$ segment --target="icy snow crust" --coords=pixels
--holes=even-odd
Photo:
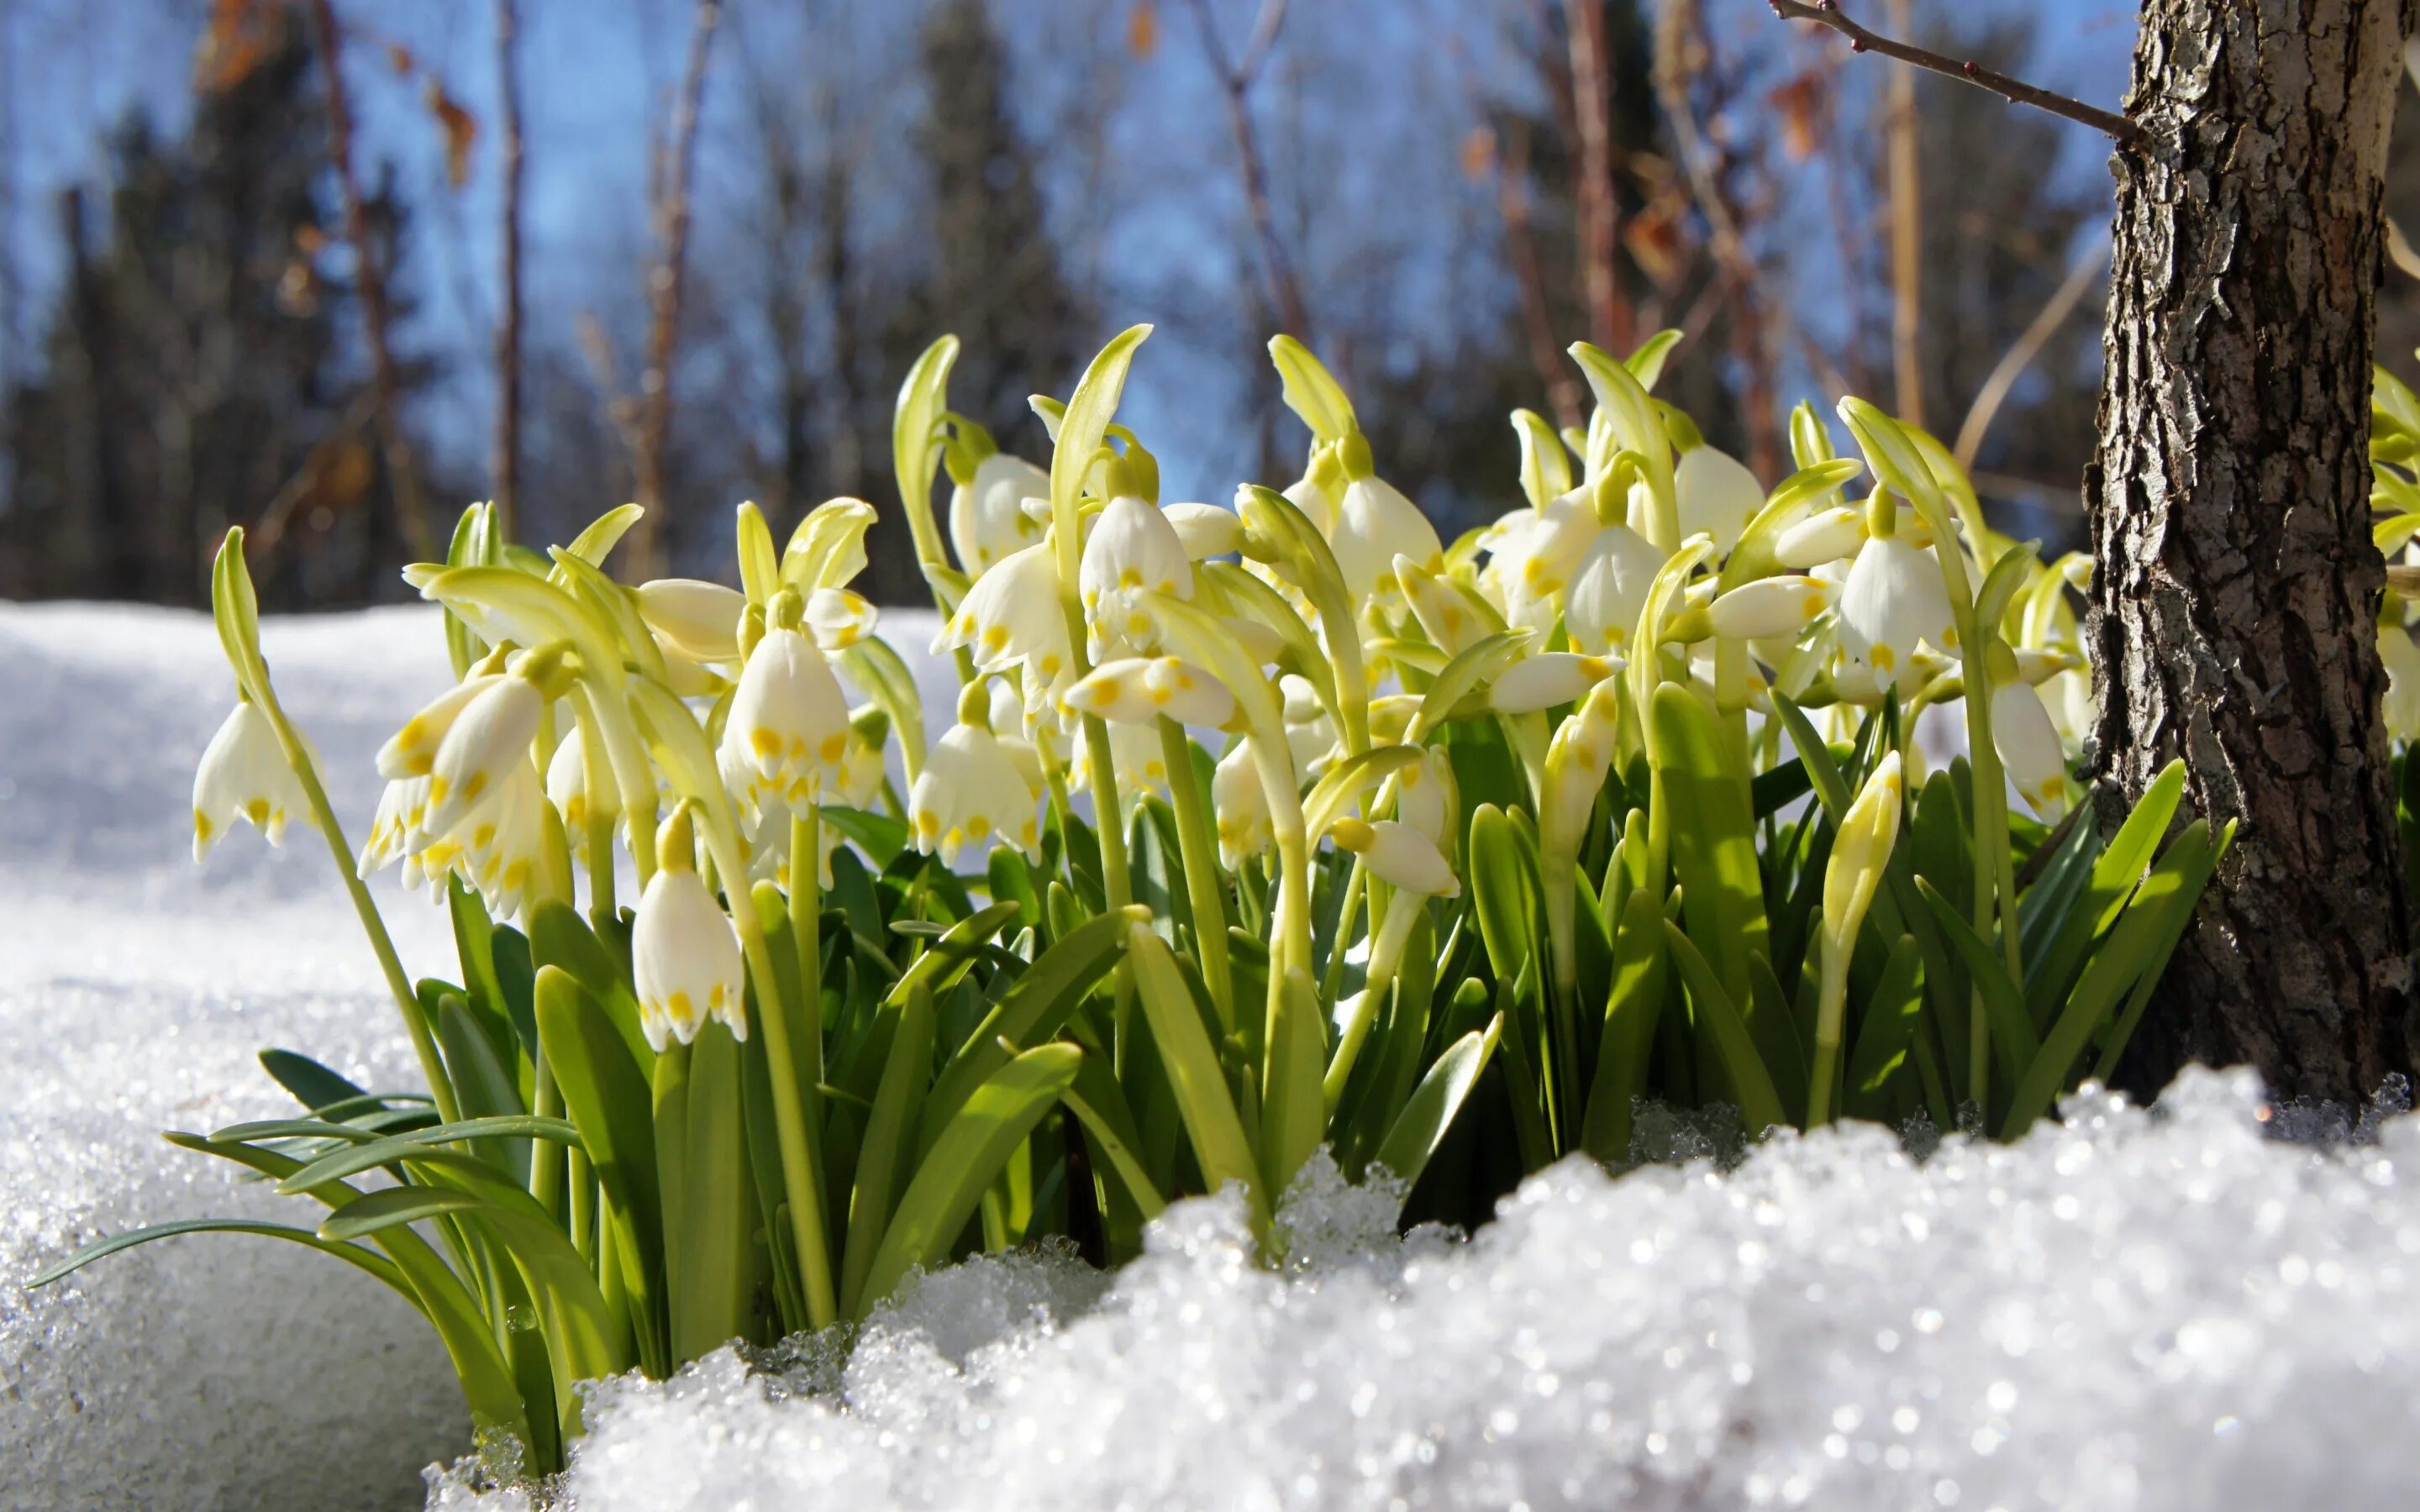
[[[1390,1200],[1316,1173],[1288,1210],[1295,1262],[1276,1274],[1253,1265],[1232,1201],[1180,1203],[1152,1230],[1147,1257],[1112,1278],[1053,1253],[972,1262],[923,1278],[854,1341],[803,1340],[752,1366],[726,1350],[670,1383],[606,1382],[561,1498],[576,1508],[1368,1506],[2264,1508],[2398,1499],[2420,1471],[2420,1122],[2390,1119],[2373,1143],[2323,1153],[2273,1141],[2249,1079],[2194,1074],[2151,1116],[2095,1099],[2011,1149],[1951,1139],[1922,1165],[1875,1129],[1776,1141],[1724,1175],[1704,1160],[1610,1180],[1577,1165],[1532,1180],[1477,1237],[1390,1234]],[[0,608],[0,1506],[406,1507],[420,1500],[417,1467],[461,1453],[468,1428],[438,1347],[403,1305],[351,1270],[259,1240],[203,1235],[114,1257],[59,1288],[25,1295],[21,1278],[101,1231],[207,1212],[303,1213],[153,1136],[280,1110],[251,1056],[269,1043],[305,1050],[376,1086],[409,1085],[410,1059],[322,849],[300,827],[279,854],[240,832],[191,874],[185,802],[193,763],[232,693],[206,620],[159,611]],[[432,615],[413,609],[271,625],[267,647],[284,696],[321,744],[339,811],[358,829],[376,797],[369,752],[444,675]],[[388,911],[413,970],[451,969],[441,918],[396,895]],[[438,1483],[430,1506],[504,1512],[526,1495],[473,1492],[459,1475]]]

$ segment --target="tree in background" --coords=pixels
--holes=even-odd
[[[41,367],[4,397],[18,447],[15,506],[0,522],[0,594],[97,596],[197,605],[205,598],[207,545],[235,522],[254,522],[264,595],[276,605],[363,601],[390,584],[397,549],[381,467],[368,443],[362,381],[338,332],[352,293],[321,255],[336,213],[324,171],[326,132],[311,53],[298,27],[283,23],[242,61],[205,79],[188,132],[164,140],[138,116],[128,118],[112,142],[110,188],[98,229],[86,192],[70,190],[58,208],[68,270],[44,322]],[[390,250],[399,244],[398,208],[384,192],[369,207],[374,232]]]

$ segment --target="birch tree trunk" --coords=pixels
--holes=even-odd
[[[2144,0],[2129,109],[2150,141],[2116,154],[2117,205],[2098,457],[2085,479],[2097,563],[2090,625],[2102,705],[2094,762],[2105,820],[2134,798],[2172,756],[2187,761],[2191,810],[2242,826],[2118,1076],[2133,1090],[2156,1091],[2184,1061],[2255,1064],[2275,1092],[2358,1100],[2413,1059],[2415,1023],[2410,925],[2380,707],[2386,681],[2374,640],[2383,566],[2370,538],[2366,454],[2383,162],[2414,0]]]

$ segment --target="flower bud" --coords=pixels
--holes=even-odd
[[[1340,848],[1358,855],[1372,875],[1394,887],[1429,896],[1459,897],[1462,886],[1436,843],[1409,826],[1393,821],[1368,822],[1349,817],[1336,821],[1328,832]]]
[[[640,616],[658,636],[683,655],[702,663],[731,663],[739,660],[738,625],[748,604],[745,595],[721,584],[691,579],[663,579],[641,584],[636,591]]]
[[[1116,723],[1146,723],[1164,716],[1193,726],[1225,727],[1235,718],[1236,705],[1232,690],[1206,671],[1172,656],[1153,658],[1130,657],[1104,663],[1074,687],[1064,702],[1072,713],[1096,716]]]
[[[1759,640],[1776,637],[1793,637],[1831,605],[1830,587],[1813,577],[1784,575],[1751,581],[1716,597],[1707,609],[1714,635],[1731,640]]]
[[[1512,666],[1496,679],[1490,692],[1490,704],[1499,713],[1513,714],[1534,712],[1578,701],[1598,684],[1624,670],[1622,658],[1561,652],[1535,653]]]

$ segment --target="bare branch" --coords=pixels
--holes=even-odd
[[[2109,258],[2112,245],[2105,237],[2073,265],[2067,277],[2006,353],[1978,390],[1956,438],[1952,453],[1960,467],[1970,471],[1982,440],[2011,387],[2077,305]]]
[[[712,39],[721,18],[720,0],[698,0],[685,70],[674,111],[659,194],[653,205],[659,255],[648,276],[651,319],[640,396],[639,443],[635,460],[637,501],[644,512],[633,528],[629,560],[630,570],[644,579],[657,573],[663,510],[664,461],[673,411],[672,365],[677,340],[688,235],[691,217],[691,179],[703,91]]]
[[[1618,215],[1614,188],[1610,116],[1610,81],[1605,15],[1601,6],[1590,4],[1567,7],[1573,107],[1577,141],[1575,199],[1578,223],[1578,258],[1592,339],[1625,351],[1633,342],[1632,315],[1621,296],[1616,263]]]
[[[1920,428],[1926,424],[1920,342],[1922,298],[1922,203],[1915,99],[1915,69],[1902,61],[1889,70],[1885,124],[1892,302],[1892,340],[1895,405],[1899,418]],[[1909,19],[1909,0],[1890,0],[1893,23],[1904,28]]]
[[[521,274],[521,198],[524,156],[520,86],[517,69],[518,0],[496,0],[495,12],[502,162],[501,314],[495,341],[498,387],[492,479],[498,531],[508,540],[519,501],[522,296]]]
[[[1286,0],[1264,0],[1249,41],[1240,62],[1229,63],[1207,0],[1191,0],[1206,56],[1218,78],[1238,155],[1238,168],[1248,213],[1260,244],[1276,315],[1287,332],[1307,343],[1312,338],[1307,306],[1295,273],[1277,230],[1257,131],[1249,109],[1248,93],[1273,48],[1287,8]]]
[[[412,446],[399,416],[398,385],[389,335],[389,310],[384,281],[352,157],[351,115],[342,68],[342,38],[331,0],[313,0],[311,8],[327,96],[331,158],[337,177],[346,224],[346,238],[353,250],[373,367],[373,383],[387,463],[407,545],[415,557],[426,562],[435,555],[434,540],[420,486]]]
[[[1959,60],[1874,32],[1847,17],[1837,0],[1767,0],[1776,15],[1785,20],[1812,22],[1848,38],[1854,52],[1870,51],[1947,77],[1962,80],[1999,95],[2009,102],[2028,105],[2099,130],[2121,144],[2140,147],[2147,139],[2146,131],[2127,117],[2039,87],[1968,60]]]
[[[1557,425],[1569,430],[1586,424],[1578,386],[1566,363],[1555,335],[1531,223],[1528,181],[1528,135],[1525,130],[1516,133],[1512,149],[1498,166],[1498,208],[1504,224],[1507,244],[1521,297],[1525,333],[1531,362],[1544,386]]]

